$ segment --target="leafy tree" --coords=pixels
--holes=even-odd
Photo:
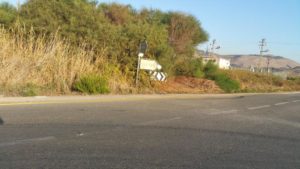
[[[104,16],[97,12],[96,7],[97,7],[95,1],[81,0],[30,0],[23,4],[21,9],[20,14],[25,25],[29,27],[33,27],[37,33],[52,33],[58,31],[59,34],[68,39],[72,42],[79,44],[83,42],[87,42],[89,44],[97,45],[98,32],[105,28],[101,24],[101,22],[105,22]]]
[[[13,6],[8,3],[5,2],[0,4],[0,24],[5,25],[3,26],[9,27],[15,20],[17,16],[17,9]]]
[[[170,12],[166,18],[165,21],[168,25],[169,37],[169,43],[173,46],[176,53],[181,54],[188,54],[192,55],[194,51],[194,47],[195,47],[200,43],[207,41],[208,37],[207,33],[203,30],[199,21],[194,17],[190,15],[185,14],[176,12]],[[192,49],[192,54],[191,52]]]
[[[111,22],[112,23],[118,25],[123,25],[126,23],[130,22],[133,18],[133,16],[135,12],[133,8],[129,5],[121,5],[116,3],[106,4],[102,3],[99,7],[100,12],[102,12]]]

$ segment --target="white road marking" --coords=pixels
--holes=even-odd
[[[231,114],[238,113],[238,110],[237,110],[233,109],[235,110],[230,110],[217,112],[213,112],[208,115],[216,115],[227,114]]]
[[[295,101],[291,101],[294,103],[300,102],[300,100],[293,100]]]
[[[77,133],[76,135],[77,137],[81,137],[85,135],[84,133]]]
[[[139,125],[150,125],[158,123],[163,123],[173,121],[183,119],[180,117],[173,117],[175,118],[166,119],[156,120],[143,122],[136,124]]]
[[[48,97],[46,96],[34,96],[34,98],[39,99],[44,99]]]
[[[264,106],[251,107],[247,108],[250,110],[256,110],[266,108],[272,107],[269,105],[262,105]]]
[[[10,142],[2,143],[0,143],[0,147],[4,147],[17,145],[24,144],[29,144],[34,142],[38,142],[52,140],[56,138],[53,136],[47,136],[49,137],[34,138],[30,139],[18,140]]]
[[[275,106],[278,106],[288,104],[290,102],[283,102],[279,103],[276,103]]]
[[[289,121],[284,119],[272,118],[264,117],[250,116],[242,115],[238,115],[242,118],[240,119],[246,119],[255,121],[256,123],[265,124],[266,124],[266,122],[279,124],[282,125],[288,126],[296,128],[300,128],[300,123],[296,122]]]

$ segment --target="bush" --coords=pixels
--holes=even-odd
[[[204,69],[204,73],[206,78],[211,80],[215,80],[214,79],[218,71],[218,66],[213,62],[210,61],[205,65]]]
[[[284,80],[279,77],[275,76],[273,76],[272,79],[273,85],[281,87],[284,85]]]
[[[235,92],[239,91],[240,87],[240,85],[238,81],[232,79],[228,76],[225,74],[221,73],[217,73],[213,78],[218,86],[223,90],[226,92],[232,93],[230,92]]]
[[[175,62],[174,71],[176,76],[189,76],[190,74],[189,66],[187,61],[185,60],[180,60],[179,62],[178,60],[176,64]]]
[[[194,59],[190,61],[190,65],[191,71],[192,76],[196,78],[203,78],[204,76],[204,72],[202,71],[203,67],[202,59]]]
[[[202,72],[203,67],[202,60],[200,59],[188,59],[190,58],[183,60],[179,62],[175,65],[175,74],[181,76],[188,76],[198,78],[203,78],[205,76],[203,70]]]
[[[39,92],[39,87],[33,84],[29,83],[24,86],[20,87],[19,92],[20,95],[22,96],[29,97],[33,96],[37,96]]]
[[[240,90],[240,84],[238,81],[234,80],[228,75],[224,73],[220,72],[220,71],[217,65],[213,62],[210,61],[205,65],[204,70],[205,76],[207,79],[214,80],[219,87],[224,91],[229,93],[234,92],[236,92]]]
[[[287,80],[293,82],[294,82],[299,85],[300,85],[300,77],[287,77]]]
[[[198,78],[203,78],[205,75],[203,71],[200,69],[198,68],[194,70],[193,73],[193,77]]]
[[[96,74],[87,74],[89,75],[82,76],[79,81],[75,82],[73,88],[75,90],[83,93],[92,94],[103,94],[108,93],[110,92],[108,86],[107,80],[100,76]]]

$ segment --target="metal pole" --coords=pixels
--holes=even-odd
[[[139,80],[139,76],[140,66],[141,58],[145,56],[144,55],[147,49],[147,43],[146,38],[144,41],[140,43],[139,47],[138,60],[137,66],[136,79],[136,87],[138,87]]]
[[[139,53],[138,58],[137,68],[136,77],[136,83],[135,81],[136,85],[135,83],[136,87],[138,87],[139,77],[140,63],[140,58],[141,58]]]
[[[271,57],[270,55],[267,59],[267,73],[269,76],[270,72],[270,63]]]
[[[259,45],[260,47],[260,53],[259,66],[258,67],[260,72],[262,72],[262,66],[263,52],[264,45],[265,41],[264,43],[265,39],[262,39],[262,40]]]

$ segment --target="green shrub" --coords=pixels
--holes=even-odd
[[[189,66],[191,69],[191,75],[196,78],[203,78],[204,76],[204,72],[202,71],[203,67],[202,59],[194,59],[190,61],[190,66]]]
[[[203,70],[202,72],[203,68],[202,59],[189,59],[191,58],[180,61],[176,64],[174,68],[175,68],[175,74],[177,75],[188,76],[198,78],[203,78],[205,76]]]
[[[200,69],[196,68],[198,69],[195,69],[193,73],[193,77],[198,78],[203,78],[205,76],[204,72]]]
[[[209,61],[204,67],[204,73],[206,78],[209,79],[214,80],[215,77],[218,71],[218,66],[213,62]]]
[[[20,87],[19,90],[19,95],[26,97],[37,96],[39,92],[39,87],[31,83],[29,83],[25,85]]]
[[[229,93],[234,92],[236,92],[240,90],[240,84],[238,81],[234,80],[228,75],[224,73],[220,72],[220,71],[217,65],[213,62],[209,61],[204,67],[204,70],[205,76],[207,79],[214,80],[219,87],[224,91]]]
[[[80,81],[75,82],[73,86],[73,89],[80,92],[90,94],[103,94],[108,93],[110,92],[108,86],[107,80],[100,76],[101,75],[93,74],[89,74],[84,76],[83,76],[78,80]]]
[[[231,92],[235,92],[239,91],[240,87],[240,85],[238,81],[232,79],[228,76],[225,74],[221,73],[217,73],[213,78],[218,86],[223,90],[226,92],[231,93]]]
[[[291,82],[293,82],[298,85],[300,85],[300,77],[287,77],[287,80]]]
[[[184,61],[180,61],[176,63],[174,67],[174,71],[176,76],[188,76],[190,75],[190,71],[189,67],[188,62]]]

